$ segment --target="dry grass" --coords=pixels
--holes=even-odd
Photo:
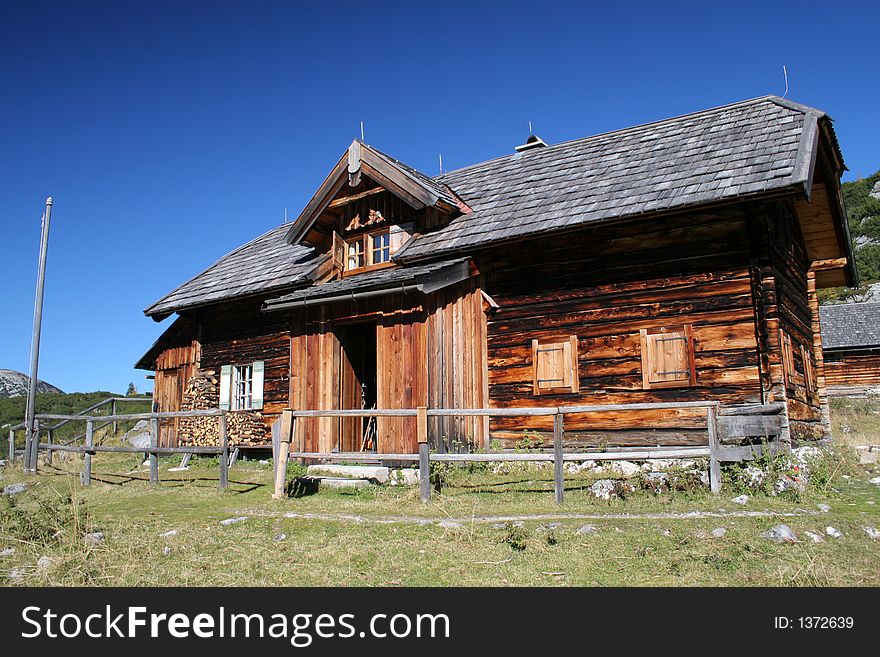
[[[566,504],[560,508],[552,502],[552,472],[526,469],[499,476],[484,470],[453,472],[442,494],[421,505],[414,487],[376,487],[360,491],[335,490],[278,502],[270,501],[271,467],[242,461],[231,470],[231,491],[218,493],[216,463],[198,459],[187,473],[167,473],[176,462],[163,460],[160,486],[150,486],[145,473],[133,458],[102,455],[94,459],[95,484],[84,490],[78,482],[79,459],[60,460],[28,480],[15,469],[3,470],[4,484],[25,479],[30,489],[16,499],[16,509],[58,508],[44,526],[30,536],[5,506],[0,506],[0,548],[15,547],[15,555],[0,560],[0,581],[7,585],[119,585],[123,586],[282,585],[385,586],[418,585],[733,585],[880,585],[880,541],[870,541],[861,526],[879,524],[880,488],[866,483],[867,471],[848,481],[837,476],[822,494],[810,493],[799,499],[755,496],[747,508],[781,514],[814,509],[819,500],[832,504],[832,513],[791,517],[645,518],[645,514],[742,510],[730,502],[731,493],[715,497],[703,491],[664,493],[639,492],[624,500],[601,502],[587,494],[588,477],[568,478]],[[512,549],[504,530],[476,519],[483,515],[530,514],[600,514],[600,520],[561,519],[550,540],[545,520],[525,520],[522,532],[523,549]],[[835,525],[845,537],[820,544],[777,545],[758,536],[777,522],[787,522],[798,534]],[[430,519],[433,523],[366,523],[286,518],[284,512],[356,515],[371,519],[394,516]],[[98,546],[85,545],[82,532],[102,530],[107,539]],[[463,526],[445,529],[436,524],[444,518],[460,518]],[[248,514],[248,521],[220,527],[220,519]],[[576,530],[588,522],[599,530],[582,536]],[[722,526],[728,531],[723,538],[712,538],[711,529]],[[52,558],[48,569],[35,566],[41,555]],[[162,538],[159,534],[178,529],[177,536]],[[287,539],[272,540],[281,531]]]

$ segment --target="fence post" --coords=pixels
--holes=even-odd
[[[116,417],[117,411],[117,407],[115,398],[111,402],[111,415]],[[114,419],[112,423],[112,429],[114,436],[118,430],[118,425],[117,420]]]
[[[9,435],[8,458],[8,462],[11,467],[14,462],[15,456],[15,430],[10,427]]]
[[[219,417],[220,448],[221,447],[219,470],[219,486],[220,490],[226,490],[228,487],[228,462],[229,454],[227,424],[227,418],[225,410]]]
[[[423,406],[417,407],[417,433],[419,453],[419,467],[420,497],[422,502],[426,503],[430,500],[431,494],[430,469],[427,417],[427,408]]]
[[[284,496],[284,488],[286,483],[287,471],[290,449],[293,433],[295,429],[295,420],[289,411],[285,410],[282,414],[275,460],[275,465],[274,490],[272,495],[272,499],[282,499]]]
[[[28,455],[27,466],[27,472],[33,474],[37,474],[39,442],[40,421],[36,418],[33,423],[33,432],[30,441],[30,451]]]
[[[557,504],[562,504],[564,500],[564,484],[563,451],[564,427],[564,415],[558,412],[554,417],[554,432],[553,436],[554,442],[554,474],[555,500]]]
[[[157,484],[159,480],[158,469],[158,455],[155,451],[151,451],[149,455],[149,461],[150,469],[149,480],[151,484]],[[150,421],[150,444],[151,450],[154,450],[158,447],[159,431],[159,418],[153,417]]]
[[[84,454],[82,480],[82,486],[89,486],[91,481],[92,459],[92,455],[90,451],[85,451]],[[87,450],[93,446],[93,431],[94,429],[92,420],[88,420],[86,424],[85,443]]]
[[[721,479],[720,464],[718,458],[717,408],[716,406],[710,406],[707,410],[707,426],[709,449],[709,468],[710,488],[712,493],[716,494],[720,493],[721,487]]]

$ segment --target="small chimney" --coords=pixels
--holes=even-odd
[[[526,141],[526,143],[516,146],[515,149],[518,152],[523,152],[529,150],[545,147],[548,145],[539,137],[537,135],[531,134]]]

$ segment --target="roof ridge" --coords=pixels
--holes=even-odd
[[[535,152],[541,152],[595,139],[605,138],[625,132],[653,127],[696,116],[702,116],[727,110],[737,107],[746,106],[763,102],[771,102],[787,109],[801,112],[805,114],[826,115],[823,111],[770,94],[761,96],[665,118],[659,120],[634,125],[561,142],[547,146]],[[440,183],[444,177],[506,159],[522,155],[519,153],[509,153],[498,157],[471,164],[445,173],[432,179]]]

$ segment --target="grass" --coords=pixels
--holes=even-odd
[[[12,501],[0,497],[0,549],[15,547],[14,555],[0,558],[0,584],[13,585],[201,586],[205,585],[462,586],[489,585],[730,585],[880,585],[880,542],[869,539],[861,527],[880,524],[880,488],[867,483],[871,470],[835,472],[822,490],[795,497],[755,495],[745,510],[769,511],[773,517],[690,517],[683,515],[695,510],[724,513],[744,510],[731,502],[732,491],[716,497],[702,490],[656,494],[642,490],[622,500],[598,501],[587,492],[591,476],[574,475],[566,479],[566,502],[561,508],[552,501],[552,469],[521,468],[499,475],[481,467],[449,472],[442,492],[424,506],[413,487],[373,487],[363,490],[330,490],[280,501],[271,501],[271,466],[240,460],[230,472],[230,491],[218,492],[216,459],[194,459],[188,472],[168,473],[178,460],[160,459],[161,484],[151,487],[137,457],[101,453],[93,459],[93,485],[85,489],[78,484],[81,461],[77,456],[41,468],[41,474],[27,478],[16,468],[0,469],[1,485],[24,480],[30,488]],[[843,531],[844,538],[780,546],[758,535],[780,521],[790,525],[799,535],[831,525]],[[482,516],[533,516],[537,514],[560,515],[558,528],[546,529],[549,519],[526,519],[521,527],[494,527],[495,521],[479,521]],[[286,513],[356,515],[362,522],[285,517]],[[104,543],[87,546],[81,535],[95,530],[105,533]],[[832,505],[831,513],[807,515],[819,501]],[[228,526],[218,525],[221,519],[246,515],[248,520]],[[598,530],[582,536],[576,530],[588,522]],[[461,526],[439,527],[438,521],[454,518]],[[42,555],[51,558],[50,566],[40,569],[36,564]],[[721,539],[711,536],[717,526],[728,530]],[[599,516],[588,520],[573,518],[572,513]],[[390,517],[409,518],[406,522],[380,522]],[[171,529],[179,532],[171,538],[158,536]],[[432,524],[417,524],[413,519],[431,519]],[[283,531],[285,540],[272,540]]]
[[[833,435],[843,443],[852,446],[880,444],[880,400],[875,395],[864,398],[831,398],[830,403]]]

